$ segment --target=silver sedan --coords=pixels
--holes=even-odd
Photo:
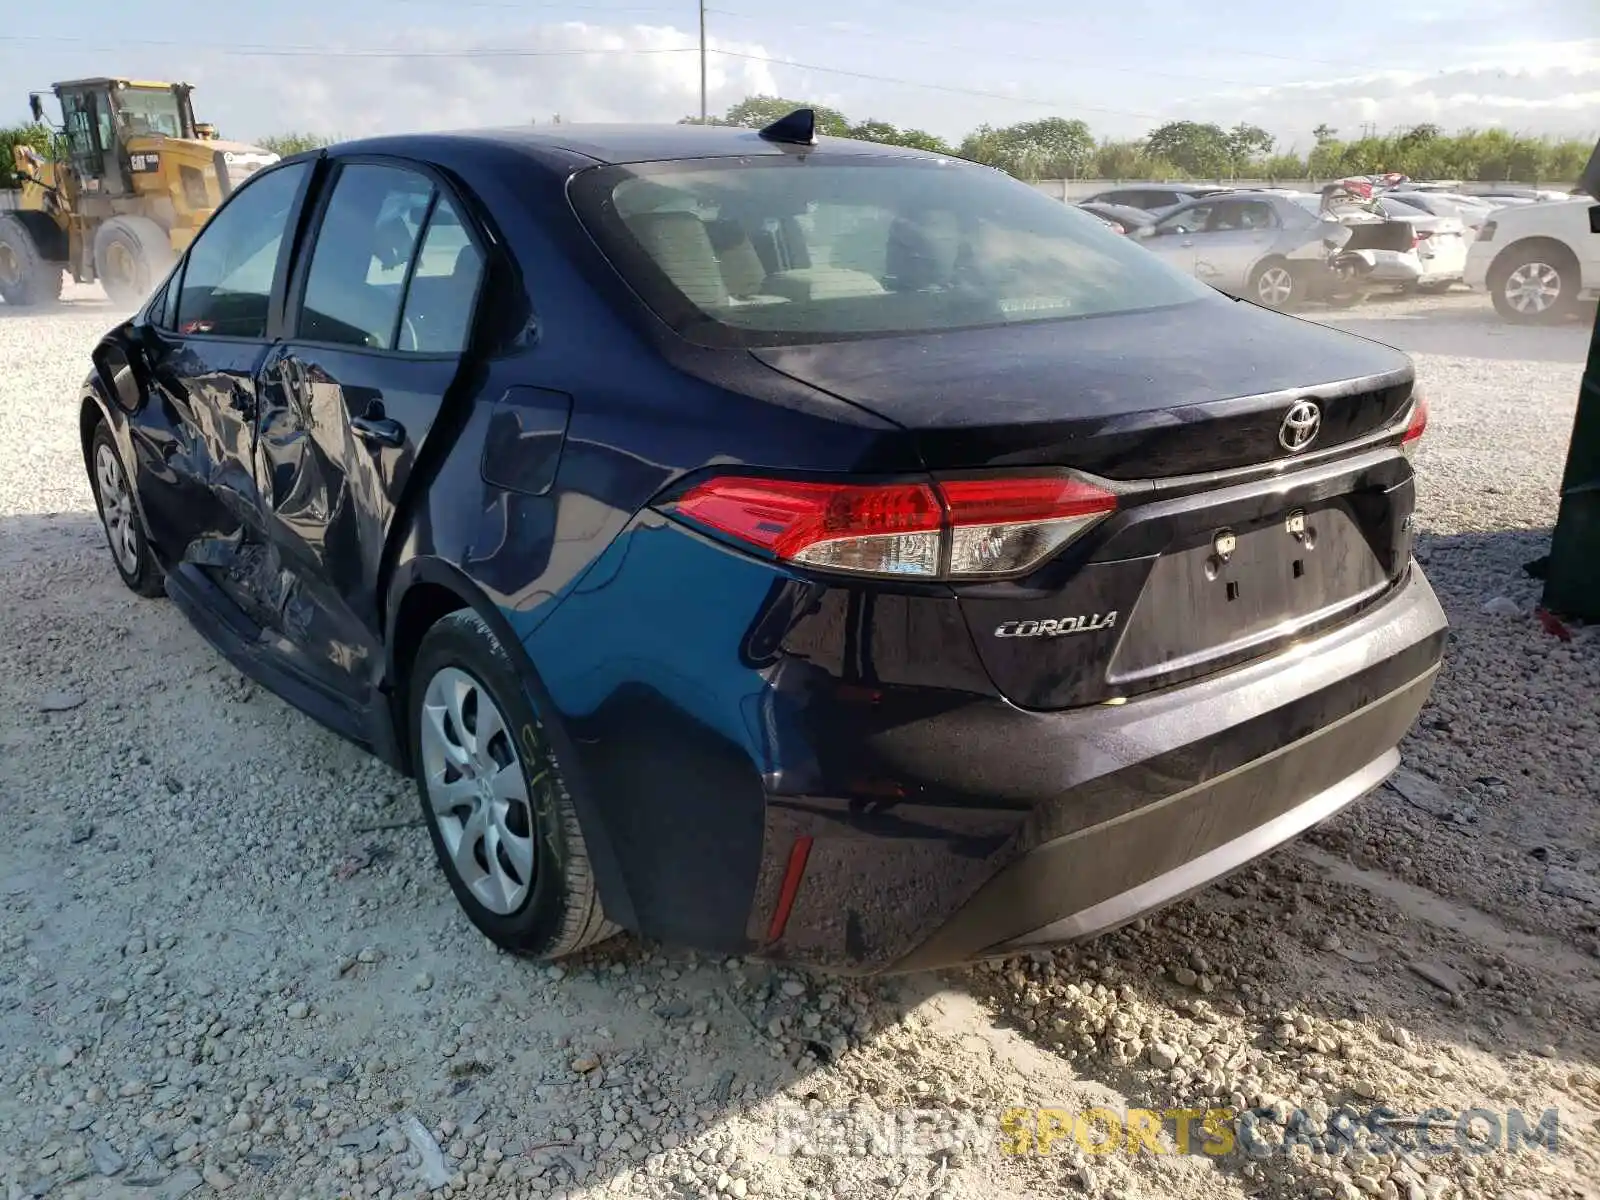
[[[1322,219],[1295,201],[1294,193],[1274,191],[1224,193],[1187,203],[1163,214],[1156,223],[1134,234],[1149,251],[1222,291],[1280,310],[1317,295],[1331,278],[1326,265],[1329,249],[1344,244],[1350,231],[1336,221]]]

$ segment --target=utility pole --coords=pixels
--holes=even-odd
[[[705,126],[708,117],[707,104],[707,59],[706,36],[706,15],[705,0],[699,0],[699,58],[700,80],[700,123]]]

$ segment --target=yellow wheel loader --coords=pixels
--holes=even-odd
[[[56,83],[53,88],[62,113],[62,127],[50,154],[19,145],[12,152],[20,189],[0,192],[0,300],[12,305],[42,304],[59,298],[64,272],[79,282],[99,281],[113,302],[131,306],[146,296],[235,185],[279,157],[256,147],[217,139],[213,127],[195,123],[188,84],[97,78]],[[40,96],[29,96],[34,120],[44,122]]]

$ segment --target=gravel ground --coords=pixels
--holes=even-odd
[[[238,676],[165,603],[134,598],[114,576],[77,449],[75,394],[91,343],[116,317],[91,290],[69,289],[69,302],[42,315],[0,311],[0,568],[10,590],[0,623],[0,845],[0,1196],[88,1197],[427,1195],[881,1197],[903,1200],[1089,1194],[1122,1197],[1594,1197],[1600,1164],[1600,778],[1595,757],[1600,635],[1589,627],[1560,642],[1531,616],[1538,588],[1521,566],[1545,550],[1586,341],[1585,328],[1509,329],[1469,295],[1374,304],[1330,319],[1413,352],[1433,403],[1433,426],[1420,456],[1422,555],[1455,625],[1446,667],[1398,779],[1295,846],[1149,921],[1076,948],[967,972],[860,985],[620,939],[557,969],[498,955],[460,916],[432,860],[410,785]],[[1233,1153],[1088,1153],[1068,1136],[1041,1153],[1007,1154],[989,1138],[1007,1108],[1205,1108],[1257,1108]],[[1559,1113],[1559,1149],[1510,1152],[1440,1130],[1431,1145],[1312,1145],[1338,1108]]]

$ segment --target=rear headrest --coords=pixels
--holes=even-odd
[[[727,305],[728,293],[704,222],[693,213],[680,212],[643,213],[627,218],[627,225],[646,253],[690,301],[703,309]]]
[[[410,228],[398,218],[390,218],[377,226],[374,232],[373,255],[384,269],[390,269],[405,263],[414,249],[415,238]]]
[[[918,219],[896,218],[889,231],[885,265],[886,274],[898,290],[917,290],[947,284],[951,281],[960,248],[960,229],[954,214],[944,211],[923,213]]]
[[[718,259],[725,284],[730,295],[740,297],[756,295],[761,291],[767,272],[742,224],[735,220],[721,219],[708,224],[707,232]]]

